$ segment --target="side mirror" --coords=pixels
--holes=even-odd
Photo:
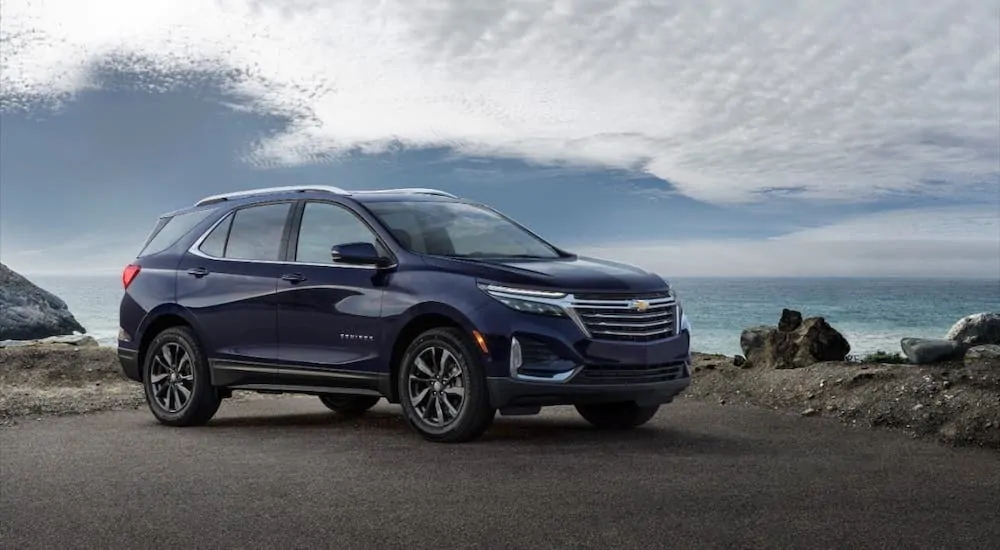
[[[381,257],[375,246],[369,242],[357,242],[336,245],[331,248],[331,258],[334,263],[338,263],[356,265],[368,265],[379,268],[387,267],[389,263],[388,258]]]

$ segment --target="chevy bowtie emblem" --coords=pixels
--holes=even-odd
[[[630,309],[638,312],[642,312],[646,311],[649,307],[649,302],[645,300],[632,300],[629,304]]]

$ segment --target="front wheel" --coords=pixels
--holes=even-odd
[[[362,414],[373,407],[379,402],[381,398],[376,396],[332,395],[323,395],[318,398],[326,407],[335,412],[346,415],[358,415]]]
[[[400,400],[407,423],[427,440],[448,443],[469,441],[479,437],[487,430],[495,415],[495,410],[491,407],[484,374],[477,356],[461,331],[453,328],[435,328],[424,332],[411,343],[402,359],[397,380]]]
[[[186,327],[173,327],[160,332],[150,344],[144,360],[142,381],[147,402],[154,416],[163,424],[174,426],[188,426],[206,424],[217,411],[221,403],[221,398],[216,388],[211,385],[207,361],[191,331]]]
[[[639,426],[651,420],[659,410],[660,405],[646,406],[640,406],[634,402],[621,402],[617,403],[609,403],[577,405],[576,409],[583,418],[598,429],[607,429],[622,430]]]

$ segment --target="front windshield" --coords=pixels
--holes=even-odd
[[[559,253],[546,243],[488,208],[466,203],[427,201],[394,201],[390,202],[374,202],[365,205],[405,248],[413,252],[432,255],[473,258],[559,258]]]

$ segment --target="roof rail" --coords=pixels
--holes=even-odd
[[[455,195],[441,190],[426,188],[395,188],[391,189],[367,190],[357,190],[348,192],[348,194],[391,194],[404,193],[425,194],[443,196],[453,198],[459,198]]]
[[[323,185],[293,185],[291,186],[285,186],[251,189],[213,195],[203,198],[196,202],[195,206],[200,206],[232,199],[285,192],[295,192],[320,191],[338,194],[348,194],[348,192],[338,187]]]
[[[443,196],[458,199],[456,195],[440,190],[425,188],[403,188],[368,190],[345,190],[338,187],[326,185],[294,185],[262,188],[237,191],[213,195],[203,198],[196,202],[195,206],[199,206],[234,199],[285,192],[298,192],[317,191],[349,196],[356,194],[389,194],[402,193],[425,194]]]

